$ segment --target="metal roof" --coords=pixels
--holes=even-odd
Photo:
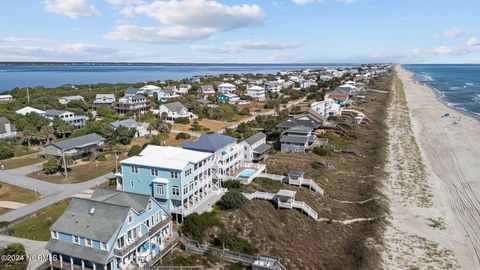
[[[304,144],[308,141],[308,137],[304,136],[296,136],[282,135],[280,139],[280,142],[283,143],[293,143]]]
[[[53,145],[59,148],[64,151],[76,148],[79,148],[95,144],[97,144],[100,142],[105,140],[103,137],[95,133],[91,133],[86,135],[69,139],[57,142],[51,143],[48,145]]]
[[[126,120],[121,120],[109,123],[114,128],[118,128],[119,126],[123,126],[127,128],[131,128],[136,129],[139,125],[139,124],[136,120],[132,119],[124,119]]]
[[[255,134],[246,139],[245,138],[245,142],[251,145],[261,140],[266,139],[266,135],[262,132],[259,132]]]
[[[202,134],[198,140],[192,142],[186,141],[181,144],[182,148],[200,151],[211,152],[215,152],[225,147],[230,144],[234,143],[238,140],[232,137],[217,133],[211,134]]]
[[[53,239],[51,238],[48,242],[45,248],[50,251],[55,252],[62,254],[67,254],[77,258],[103,265],[106,264],[107,260],[109,257],[109,252],[101,250],[79,245],[75,245],[70,243],[59,240]]]
[[[266,152],[267,151],[271,148],[271,146],[266,144],[262,144],[260,145],[254,149],[253,148],[253,152],[261,154]]]

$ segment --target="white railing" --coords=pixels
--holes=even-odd
[[[296,208],[300,209],[306,213],[307,215],[316,220],[318,219],[318,213],[314,210],[307,204],[304,202],[298,201],[294,201],[293,203],[293,207]]]

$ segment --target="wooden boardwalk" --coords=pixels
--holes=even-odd
[[[276,174],[262,173],[258,175],[260,176],[258,177],[263,177],[268,178],[284,183],[291,185],[302,187],[303,186],[308,187],[310,191],[311,190],[315,192],[322,194],[320,195],[325,195],[325,191],[314,181],[311,179],[304,178],[303,180],[293,180],[288,178],[288,176],[280,175]]]

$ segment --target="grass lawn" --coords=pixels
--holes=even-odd
[[[45,159],[38,154],[38,157],[31,156],[23,157],[16,157],[8,159],[2,160],[1,159],[0,164],[3,164],[5,167],[5,169],[13,169],[17,168],[31,165],[45,161]]]
[[[101,161],[90,162],[83,164],[74,166],[69,169],[68,176],[68,180],[65,179],[63,174],[59,172],[54,174],[46,174],[42,171],[37,171],[29,174],[26,176],[53,183],[77,183],[87,181],[98,177],[104,175],[113,171],[115,167],[115,162],[114,155],[111,154],[107,156],[107,161]],[[121,160],[122,158],[118,159]]]
[[[60,216],[65,210],[69,202],[69,198],[51,205],[40,210],[27,219],[19,223],[14,225],[10,228],[5,231],[10,234],[17,237],[25,238],[35,240],[44,241],[48,241],[50,238],[50,233],[49,228]]]
[[[41,150],[41,148],[39,147],[30,147],[22,145],[16,145],[15,148],[15,157],[18,157],[26,155],[35,153]]]
[[[193,132],[203,133],[214,132],[235,124],[235,122],[220,121],[208,119],[204,119],[200,121],[199,120],[199,124],[209,129],[210,130],[202,131],[195,131]],[[172,128],[178,130],[186,131],[190,131],[191,125],[191,124],[186,125],[184,124],[173,124]]]
[[[36,197],[35,192],[27,189],[22,188],[12,185],[6,183],[0,182],[0,201],[11,201],[28,204],[33,202],[37,200],[37,195]]]

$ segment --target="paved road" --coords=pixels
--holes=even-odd
[[[6,221],[10,222],[33,213],[41,209],[54,203],[73,196],[85,190],[98,185],[106,181],[107,178],[114,177],[112,173],[107,174],[85,182],[74,184],[54,184],[24,176],[11,171],[0,171],[0,181],[31,190],[36,190],[41,193],[42,198],[34,203],[30,204],[9,212],[0,216],[0,221]]]
[[[21,243],[25,248],[27,255],[31,256],[35,256],[38,258],[30,260],[27,270],[32,270],[38,268],[41,264],[45,262],[45,259],[49,259],[47,258],[48,252],[45,248],[46,242],[29,240],[27,239],[19,238],[0,234],[0,247],[5,247],[10,244],[17,243]]]

